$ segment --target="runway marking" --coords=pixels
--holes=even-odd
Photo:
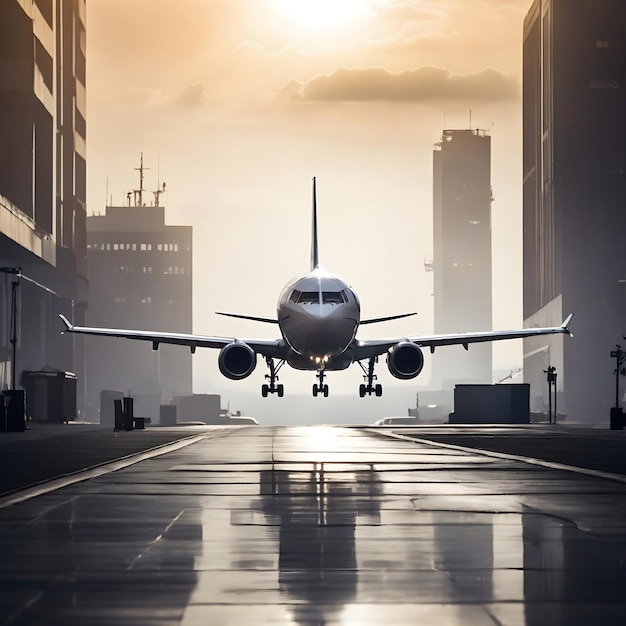
[[[0,509],[8,507],[82,481],[91,479],[126,468],[139,462],[159,456],[191,445],[209,437],[210,433],[199,435],[195,435],[142,452],[131,455],[111,462],[47,481],[5,496],[0,497]]]
[[[386,437],[394,438],[399,440],[423,444],[453,450],[472,453],[477,453],[482,455],[500,459],[517,461],[546,468],[572,472],[614,481],[626,484],[626,476],[592,469],[575,466],[534,458],[486,450],[479,448],[472,448],[458,445],[432,441],[427,439],[417,438],[390,432],[382,432],[371,428],[366,431]]]
[[[184,513],[186,509],[183,509],[172,519],[161,533],[154,539],[148,544],[148,546],[133,559],[126,569],[127,571],[131,569],[146,554],[157,544]]]

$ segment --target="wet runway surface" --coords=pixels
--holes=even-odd
[[[207,431],[200,442],[0,509],[0,624],[204,625],[209,624],[415,624],[476,625],[612,624],[626,623],[626,485],[621,482],[438,446],[434,444],[394,439],[362,429],[321,427],[254,427]]]

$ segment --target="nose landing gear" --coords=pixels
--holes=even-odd
[[[264,398],[268,396],[268,394],[272,394],[276,393],[279,397],[283,397],[284,393],[284,385],[275,383],[279,380],[277,374],[286,361],[282,360],[277,365],[274,364],[274,360],[270,357],[266,357],[266,362],[270,370],[269,374],[265,375],[265,379],[269,381],[269,384],[263,384],[261,388],[261,394]]]
[[[364,373],[364,378],[367,384],[361,384],[359,387],[359,395],[362,399],[366,395],[370,395],[375,394],[376,397],[381,397],[383,392],[381,384],[373,384],[377,378],[374,372],[374,367],[378,360],[378,357],[371,357],[368,361],[367,370],[361,361],[357,361]]]
[[[325,371],[320,369],[317,374],[318,383],[314,384],[312,390],[313,396],[316,397],[319,395],[323,395],[323,397],[328,397],[329,393],[328,385],[324,383]]]

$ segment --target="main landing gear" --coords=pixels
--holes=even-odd
[[[319,370],[316,376],[318,380],[318,383],[314,384],[312,390],[313,396],[316,397],[319,395],[323,395],[323,397],[328,397],[329,393],[328,385],[324,383],[325,371],[323,370]]]
[[[279,380],[277,374],[286,361],[282,360],[277,365],[274,364],[274,360],[270,357],[266,357],[266,362],[270,370],[269,374],[265,375],[265,379],[269,381],[269,384],[262,384],[261,391],[262,397],[266,397],[270,394],[276,393],[279,397],[283,397],[284,393],[284,385],[275,383]]]
[[[375,394],[377,398],[382,396],[382,385],[378,384],[374,385],[373,383],[377,378],[374,372],[374,367],[378,360],[378,357],[371,357],[368,362],[367,370],[361,361],[357,361],[364,373],[364,379],[366,380],[366,384],[361,384],[359,387],[359,395],[362,399],[366,395],[370,395]]]

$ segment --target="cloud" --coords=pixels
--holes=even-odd
[[[195,83],[184,88],[184,89],[176,99],[176,103],[188,107],[202,107],[206,105],[204,96],[205,92],[205,86],[201,83]]]
[[[516,100],[520,93],[519,79],[514,76],[508,76],[490,67],[476,73],[454,74],[443,68],[427,66],[398,73],[393,73],[381,67],[361,68],[341,68],[329,74],[318,75],[309,81],[302,83],[292,79],[278,94],[278,99],[295,102],[364,102],[377,101],[400,102],[426,102],[439,100],[478,101],[509,101]]]

